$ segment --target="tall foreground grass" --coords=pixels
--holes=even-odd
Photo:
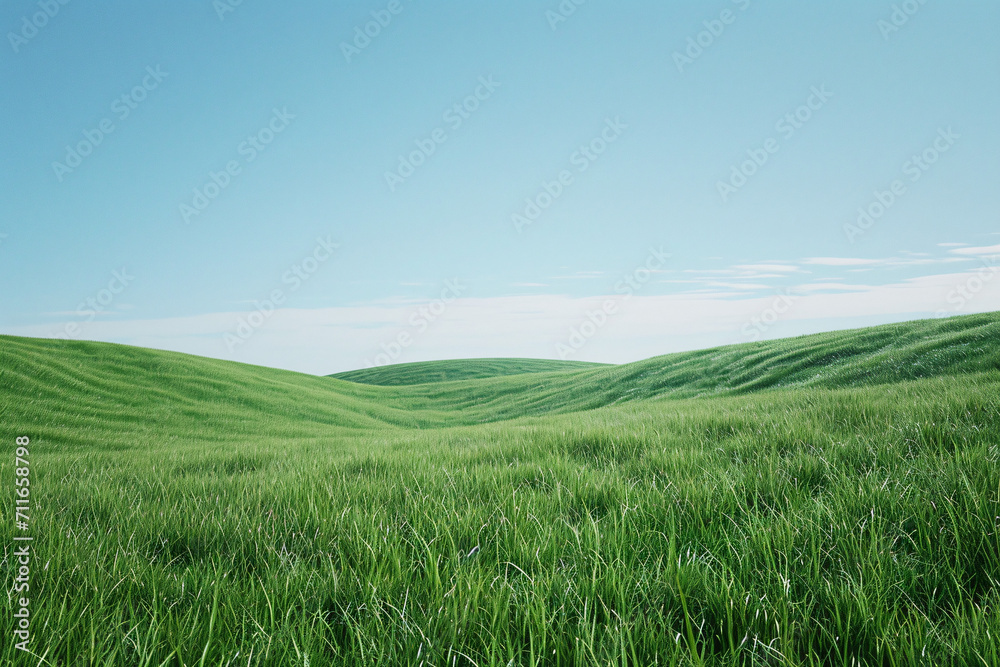
[[[741,396],[629,402],[589,411],[478,425],[305,427],[291,438],[295,417],[248,429],[230,415],[231,429],[200,427],[177,410],[174,430],[94,417],[64,429],[68,416],[50,419],[33,434],[27,405],[17,410],[17,435],[32,435],[32,495],[36,559],[32,576],[34,656],[21,655],[5,640],[0,663],[22,665],[652,665],[1000,665],[1000,536],[1000,374],[995,371],[866,387],[782,389]],[[3,575],[11,581],[12,501],[3,501]],[[13,457],[0,458],[5,499],[12,497]],[[13,626],[10,602],[0,610],[0,633]]]

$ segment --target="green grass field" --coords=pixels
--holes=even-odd
[[[0,613],[2,665],[309,665],[515,666],[526,665],[1000,665],[1000,313],[879,327],[671,355],[619,366],[500,359],[411,364],[319,377],[132,347],[0,336],[0,412],[3,416],[3,568],[9,600]],[[32,656],[14,649],[14,437],[30,435]]]

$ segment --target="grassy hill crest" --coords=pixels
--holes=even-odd
[[[487,358],[483,359],[460,359],[394,364],[338,373],[327,376],[358,383],[385,386],[400,386],[473,379],[479,379],[533,373],[570,371],[596,368],[607,365],[590,362],[516,358]]]

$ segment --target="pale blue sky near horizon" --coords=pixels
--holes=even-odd
[[[799,309],[758,332],[764,337],[937,315],[1000,309],[996,262],[1000,241],[1000,40],[1000,6],[984,0],[814,3],[739,1],[583,3],[561,22],[552,18],[566,2],[463,3],[377,0],[335,4],[301,0],[280,5],[248,0],[220,15],[218,3],[15,1],[0,7],[0,78],[3,94],[0,160],[0,333],[56,337],[76,321],[73,337],[152,346],[315,372],[346,370],[370,363],[453,278],[465,285],[458,300],[393,361],[476,356],[551,356],[585,317],[588,300],[607,295],[657,247],[672,257],[641,289],[642,309],[671,309],[599,330],[572,358],[615,361],[746,339],[745,325],[783,290],[832,301]],[[284,298],[281,317],[269,318],[235,349],[223,340],[262,298],[278,289]],[[518,230],[511,220],[565,170],[573,179],[533,223]],[[181,208],[233,161],[240,169],[204,210],[185,221]],[[897,179],[905,187],[874,225],[857,235],[844,230]],[[392,189],[385,176],[438,130],[447,140]],[[331,238],[340,248],[299,286],[285,276],[313,252],[318,237]],[[98,297],[121,268],[134,277],[93,321],[78,306]],[[103,122],[114,127],[72,171],[53,167]],[[724,199],[717,184],[769,144],[768,160]],[[347,60],[343,46],[379,16],[388,24]],[[282,129],[251,161],[244,141],[272,124]],[[603,154],[581,160],[579,148],[600,137],[610,123],[617,127]],[[814,107],[794,131],[775,124],[811,101]],[[965,298],[951,298],[978,271],[989,278]],[[915,174],[910,159],[931,148],[936,161]],[[461,116],[445,112],[477,92],[476,109]],[[677,67],[690,39],[706,43],[696,58]],[[120,98],[145,82],[126,118]],[[914,11],[896,31],[885,30],[903,6]],[[52,12],[34,32],[24,26],[46,7]]]

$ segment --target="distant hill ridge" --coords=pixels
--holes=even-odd
[[[569,371],[597,368],[608,365],[586,362],[515,358],[465,359],[395,364],[333,374],[329,377],[365,384],[384,386],[398,386],[495,377],[533,373]]]

